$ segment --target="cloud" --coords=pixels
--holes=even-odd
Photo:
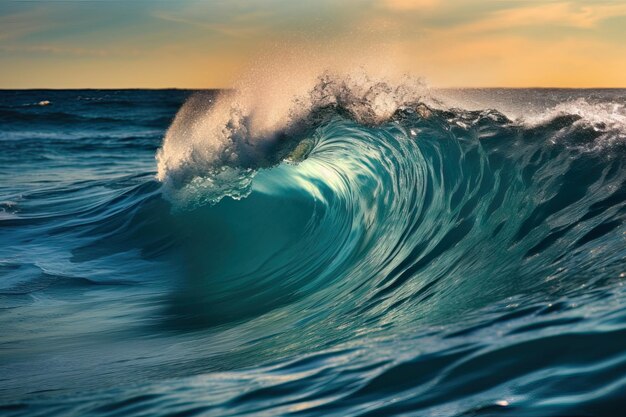
[[[461,32],[485,32],[503,30],[514,28],[546,25],[586,29],[594,28],[601,22],[609,18],[626,15],[626,4],[607,4],[597,3],[580,6],[567,2],[557,2],[495,11],[491,12],[485,18],[460,26],[455,29]]]
[[[0,15],[0,41],[13,40],[35,33],[39,33],[54,27],[54,24],[49,21],[47,9],[41,8],[36,8],[36,9],[18,12],[5,15]]]
[[[119,48],[114,52],[110,50],[104,49],[77,47],[53,45],[49,44],[40,44],[38,45],[0,45],[0,51],[11,53],[28,53],[40,55],[60,55],[84,57],[100,57],[100,58],[116,56],[125,56],[125,57],[138,55],[137,51],[125,51],[121,54]]]
[[[440,0],[383,0],[382,5],[386,8],[395,11],[405,11],[418,10],[431,9],[439,5]]]
[[[254,36],[263,31],[266,27],[262,24],[264,15],[260,13],[251,13],[239,15],[233,18],[226,18],[221,22],[211,22],[210,20],[190,17],[185,14],[162,11],[155,11],[152,15],[158,19],[177,23],[207,30],[224,36],[236,38],[242,38]]]

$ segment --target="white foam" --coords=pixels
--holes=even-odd
[[[612,102],[601,102],[591,103],[582,97],[577,99],[564,102],[557,105],[547,110],[542,114],[520,118],[519,122],[530,127],[535,127],[546,124],[558,117],[572,115],[577,116],[580,118],[567,128],[588,128],[598,132],[598,137],[594,142],[592,146],[588,146],[587,149],[592,151],[615,145],[626,140],[626,108],[623,104]]]

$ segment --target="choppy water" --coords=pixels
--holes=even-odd
[[[399,102],[381,117],[379,95],[336,95],[297,117],[286,127],[253,134],[251,118],[230,106],[227,116],[207,115],[221,102],[216,92],[196,93],[173,123],[175,114],[193,92],[183,91],[1,91],[0,103],[0,415],[73,415],[140,416],[245,415],[620,416],[626,402],[626,125],[626,90],[473,90],[436,92],[439,99]]]

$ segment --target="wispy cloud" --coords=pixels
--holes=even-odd
[[[592,28],[602,21],[613,17],[626,15],[626,4],[606,4],[598,3],[581,6],[568,2],[558,2],[554,3],[524,6],[517,8],[495,11],[489,14],[486,18],[465,25],[457,29],[470,32],[482,32],[531,26],[548,25],[586,29]]]
[[[0,51],[12,53],[27,53],[41,55],[54,55],[102,58],[118,56],[138,56],[139,52],[135,50],[124,50],[123,52],[118,49],[114,50],[107,49],[91,48],[76,47],[45,44],[39,44],[35,45],[0,45]]]
[[[383,0],[382,3],[383,7],[395,11],[409,11],[430,9],[434,8],[440,4],[440,0]]]
[[[55,26],[48,18],[48,12],[44,7],[39,7],[32,10],[23,11],[0,16],[0,41],[14,40],[28,35],[45,31]]]
[[[213,21],[200,17],[189,17],[195,12],[191,10],[188,12],[180,12],[156,11],[151,14],[158,19],[190,26],[202,29],[225,36],[235,38],[244,38],[256,36],[269,29],[265,22],[270,14],[266,12],[257,11],[230,16],[224,16],[220,22]]]

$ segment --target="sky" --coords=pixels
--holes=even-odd
[[[0,0],[0,88],[230,88],[243,72],[274,57],[277,64],[285,53],[297,52],[300,65],[307,66],[308,57],[324,55],[327,60],[358,61],[359,54],[369,54],[369,60],[424,79],[434,87],[626,87],[626,0],[614,0],[285,0]]]

